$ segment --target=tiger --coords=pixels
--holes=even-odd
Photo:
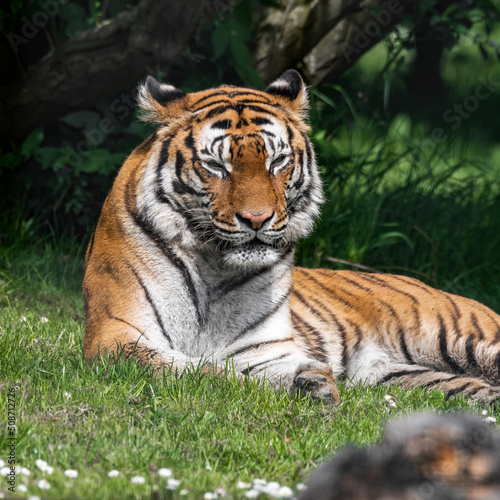
[[[500,398],[500,315],[476,301],[438,290],[408,276],[340,270],[309,269],[293,265],[297,242],[311,234],[325,198],[307,123],[308,92],[300,73],[288,69],[263,91],[229,85],[188,93],[150,77],[138,87],[138,102],[144,121],[156,124],[155,132],[132,152],[119,171],[104,204],[86,252],[83,288],[86,317],[84,353],[90,360],[105,353],[124,356],[159,370],[185,371],[195,367],[219,373],[230,363],[239,378],[255,377],[273,387],[335,405],[339,403],[337,380],[370,385],[397,383],[406,388],[423,387],[444,391],[448,397],[461,396],[494,405]]]

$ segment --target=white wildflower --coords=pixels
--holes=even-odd
[[[496,423],[497,419],[494,417],[488,416],[490,417],[486,417],[484,420],[489,423]]]
[[[77,470],[67,469],[69,470],[65,470],[64,473],[67,477],[72,478],[77,478],[78,476],[78,472]]]
[[[141,476],[135,476],[131,478],[131,483],[134,484],[144,484],[145,482],[145,478]]]
[[[17,486],[18,491],[23,492],[21,493],[26,493],[28,490],[27,486],[23,484],[19,484],[21,485]]]
[[[40,322],[43,323],[48,323],[48,321],[49,321],[47,317],[42,316],[40,319]]]
[[[385,395],[384,398],[387,402],[391,401],[393,399],[391,395]]]
[[[27,500],[41,500],[40,497],[39,497],[35,495],[31,495],[33,496],[29,496]]]
[[[484,416],[488,415],[488,411],[487,410],[483,410],[482,413],[483,417]]]
[[[113,478],[119,476],[120,472],[117,470],[112,470],[108,472],[108,477]]]
[[[180,482],[181,481],[171,478],[170,477],[167,481],[167,489],[172,490],[176,489],[179,486]]]
[[[297,491],[302,491],[306,489],[306,485],[303,483],[298,483],[296,486]]]
[[[389,401],[388,402],[389,406],[393,408],[397,408],[397,404],[392,400],[391,400]]]
[[[267,481],[263,479],[258,479],[258,478],[253,480],[253,489],[260,491],[262,491],[266,485],[267,483]]]
[[[37,459],[35,462],[36,466],[43,472],[45,472],[45,471],[48,466],[47,462],[41,459]]]
[[[22,316],[19,321],[23,323],[27,322],[27,318],[24,316]]]
[[[72,398],[72,394],[66,391],[65,390],[64,394],[63,394],[65,398],[69,400],[70,399]]]
[[[41,479],[38,483],[38,487],[43,490],[49,490],[51,487],[50,483],[45,479]]]
[[[237,484],[237,488],[240,489],[247,489],[251,487],[251,483],[243,482],[244,481],[239,481]]]
[[[19,470],[19,473],[22,475],[28,476],[31,475],[31,471],[25,467],[21,467]]]
[[[223,497],[226,496],[226,491],[221,487],[217,487],[215,490],[215,494],[219,497]]]
[[[255,489],[252,489],[245,492],[245,497],[248,498],[257,498],[260,492],[259,491]]]
[[[180,489],[179,495],[184,496],[188,494],[188,490],[186,489],[182,489],[181,491]]]
[[[5,464],[4,460],[0,459],[0,468],[4,467],[5,465]]]
[[[2,467],[0,470],[0,474],[1,476],[5,476],[11,472],[11,471],[10,467]]]
[[[212,471],[212,468],[208,463],[205,468],[207,469],[205,470]]]
[[[52,474],[54,470],[55,469],[51,466],[47,465],[44,472],[49,475],[53,475]]]
[[[278,490],[280,488],[280,484],[278,482],[272,481],[265,485],[264,491],[266,492],[270,492],[274,490]]]
[[[288,498],[293,496],[293,492],[290,487],[285,486],[283,486],[279,488],[278,492],[280,496],[280,498]]]
[[[216,500],[217,498],[217,494],[212,492],[206,492],[204,495],[204,500]]]
[[[166,468],[161,468],[158,470],[158,474],[160,477],[164,477],[167,478],[172,477],[172,472],[170,469]]]

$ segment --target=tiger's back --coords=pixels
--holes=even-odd
[[[157,131],[131,154],[120,171],[104,206],[87,252],[84,291],[87,319],[84,349],[89,358],[110,350],[158,367],[172,366],[175,370],[209,362],[218,367],[231,357],[237,371],[248,376],[266,377],[273,384],[295,391],[305,391],[330,403],[338,400],[334,373],[370,383],[399,381],[407,386],[422,385],[441,388],[451,395],[459,393],[485,401],[495,401],[500,395],[499,353],[500,319],[494,312],[474,301],[435,290],[414,279],[392,275],[293,268],[295,244],[311,232],[323,197],[318,170],[303,118],[307,104],[306,90],[298,73],[289,70],[263,92],[226,86],[189,95],[149,78],[139,97],[147,119],[159,123]]]
[[[500,316],[476,301],[437,290],[415,279],[404,276],[347,271],[296,268],[294,272],[294,285],[291,302],[292,316],[295,330],[310,342],[309,347],[320,358],[325,355],[330,361],[335,358],[334,371],[346,374],[351,381],[365,381],[370,383],[398,381],[407,386],[438,387],[450,394],[458,393],[482,399],[496,399],[500,394],[499,384],[500,374]],[[332,353],[327,350],[332,336],[342,338],[342,351]]]

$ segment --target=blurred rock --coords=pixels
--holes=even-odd
[[[425,414],[395,421],[388,425],[382,442],[368,449],[344,448],[330,461],[319,468],[312,476],[306,490],[301,493],[298,500],[496,500],[500,500],[500,435],[493,426],[476,416],[464,414],[440,415]]]

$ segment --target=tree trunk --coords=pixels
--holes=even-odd
[[[196,27],[212,14],[203,0],[184,0],[180,2],[161,2],[153,0],[143,0],[133,10],[122,13],[108,23],[94,29],[82,32],[59,46],[26,72],[22,77],[0,88],[0,136],[5,137],[21,138],[36,127],[48,124],[58,117],[73,111],[90,106],[99,98],[123,88],[132,86],[139,80],[144,78],[150,68],[171,63],[182,50]]]
[[[303,60],[308,73],[310,84],[315,85],[326,78],[334,79],[347,70],[363,54],[382,39],[399,21],[401,13],[407,8],[411,0],[340,0],[333,2],[329,0],[321,0],[314,2],[308,0],[288,1],[284,9],[269,8],[266,18],[260,24],[257,38],[256,63],[257,69],[265,81],[270,81],[289,67],[293,67]]]

